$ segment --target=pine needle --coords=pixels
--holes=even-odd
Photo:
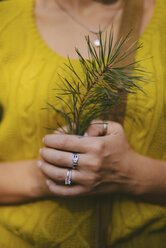
[[[60,102],[61,108],[59,109],[48,103],[49,108],[55,111],[63,120],[63,124],[58,123],[57,126],[63,130],[64,124],[67,128],[67,133],[72,134],[83,135],[90,124],[92,120],[103,117],[106,114],[110,112],[112,107],[123,102],[123,95],[128,94],[136,94],[137,90],[143,91],[141,85],[144,82],[148,81],[145,76],[147,72],[141,67],[139,67],[139,61],[121,66],[117,65],[137,50],[142,48],[142,44],[135,49],[134,44],[124,52],[121,51],[129,38],[130,34],[129,32],[126,37],[119,39],[113,47],[113,35],[110,31],[109,36],[105,35],[104,40],[101,31],[99,37],[100,39],[100,47],[98,52],[91,42],[89,36],[85,37],[88,49],[89,59],[85,59],[77,48],[76,51],[83,72],[86,77],[83,78],[77,73],[69,57],[68,60],[69,64],[65,64],[64,72],[67,69],[70,75],[70,79],[60,76],[60,78],[63,83],[64,88],[58,89],[56,99]]]

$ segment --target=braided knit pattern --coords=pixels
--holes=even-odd
[[[42,144],[42,137],[48,133],[47,127],[55,127],[56,115],[50,111],[42,110],[46,101],[53,103],[55,98],[55,90],[61,83],[58,76],[66,59],[52,51],[45,43],[39,34],[36,27],[33,14],[34,0],[9,0],[0,2],[0,105],[3,110],[0,125],[0,161],[14,161],[38,158],[38,151]],[[93,244],[95,225],[94,217],[95,200],[92,196],[83,198],[46,200],[15,206],[0,206],[0,247],[7,248],[92,248]],[[124,126],[129,143],[136,152],[158,159],[166,159],[166,59],[166,35],[165,31],[166,23],[166,0],[156,0],[155,11],[151,21],[139,41],[144,43],[143,49],[136,54],[136,59],[149,58],[141,63],[151,73],[150,77],[153,81],[144,85],[145,94],[140,93],[128,96]],[[166,243],[166,208],[136,201],[126,196],[116,196],[112,199],[113,205],[109,228],[108,244],[112,247],[152,248],[163,247],[159,245],[155,246],[157,241],[161,245]],[[72,60],[76,70],[81,71],[77,61]]]

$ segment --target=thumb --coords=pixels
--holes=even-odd
[[[93,120],[90,124],[90,125],[87,130],[85,134],[85,136],[93,136],[93,137],[97,136],[101,136],[108,135],[110,134],[109,130],[110,128],[109,126],[111,122],[109,121],[97,120]]]

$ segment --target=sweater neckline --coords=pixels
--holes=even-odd
[[[26,5],[26,21],[28,25],[28,31],[32,39],[34,44],[36,43],[39,48],[41,48],[42,53],[46,54],[45,55],[57,58],[61,60],[67,60],[68,58],[61,55],[55,51],[51,48],[49,46],[44,40],[41,35],[37,27],[37,25],[35,19],[34,11],[35,5],[35,0],[25,0]],[[150,38],[150,34],[153,33],[160,19],[163,4],[162,0],[155,0],[155,4],[153,14],[150,20],[142,34],[140,35],[139,40],[144,40],[148,35]],[[78,61],[78,59],[72,58],[69,59],[72,61]]]

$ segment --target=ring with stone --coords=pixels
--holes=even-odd
[[[73,169],[77,169],[78,165],[78,161],[79,157],[77,153],[73,153],[72,158],[72,165]]]

